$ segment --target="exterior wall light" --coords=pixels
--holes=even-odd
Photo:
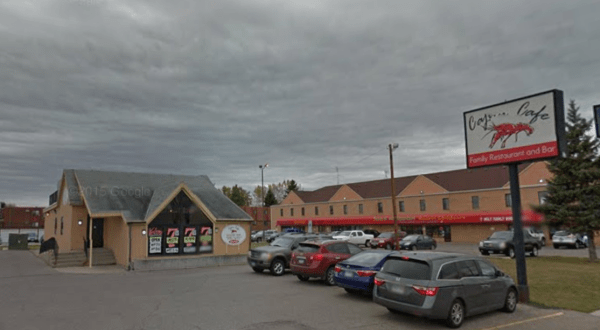
[[[146,231],[144,228],[141,233],[142,233],[143,236],[145,236],[147,232]]]
[[[83,223],[83,221],[82,220],[78,220],[78,222],[77,222],[80,227]]]

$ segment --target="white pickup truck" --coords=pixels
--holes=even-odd
[[[351,230],[347,231],[344,231],[332,237],[337,240],[342,240],[359,245],[363,245],[367,246],[371,240],[373,240],[374,236],[369,234],[365,234],[362,230]]]

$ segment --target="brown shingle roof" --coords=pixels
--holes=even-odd
[[[445,189],[452,192],[457,191],[464,191],[486,189],[500,188],[509,182],[508,166],[496,166],[491,167],[472,169],[464,169],[426,174],[424,176]],[[346,184],[363,198],[367,199],[374,198],[382,198],[391,197],[390,192],[391,188],[389,179],[379,180]],[[333,196],[343,185],[335,185],[321,188],[314,191],[296,191],[296,194],[306,203],[328,202]],[[395,178],[395,189],[397,195],[409,185],[417,176],[409,176],[403,177]],[[518,166],[519,173],[532,163],[525,163]]]

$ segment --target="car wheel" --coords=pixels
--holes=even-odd
[[[544,238],[542,238],[542,246],[546,246],[546,239]]]
[[[435,250],[436,248],[436,246],[432,244],[430,248],[431,250]]]
[[[481,254],[485,256],[488,256],[490,254],[487,250],[483,250],[482,252],[481,250]]]
[[[446,325],[451,328],[457,328],[461,326],[463,322],[464,318],[464,307],[461,301],[457,299],[452,302],[446,321]]]
[[[414,251],[416,251],[417,250],[417,246],[415,245],[414,245],[410,248]]]
[[[385,249],[388,250],[392,250],[392,248],[391,244],[386,244]]]
[[[554,249],[558,249],[559,248],[557,244],[553,244]]]
[[[575,249],[579,249],[582,248],[581,245],[581,243],[577,241],[575,244]]]
[[[530,256],[535,257],[537,257],[539,253],[538,247],[534,245],[532,248],[532,251],[530,252]]]
[[[515,258],[515,251],[513,247],[509,247],[507,251],[507,257],[508,255],[511,259],[514,258]]]
[[[517,294],[515,289],[511,288],[508,292],[506,297],[504,306],[502,310],[505,312],[509,313],[513,313],[516,309],[516,308],[518,301]]]
[[[272,262],[270,269],[271,274],[275,276],[280,276],[284,274],[285,270],[285,266],[284,262],[280,259],[277,259]]]
[[[253,271],[257,273],[262,273],[263,271],[263,269],[255,267],[252,267]]]
[[[335,278],[335,271],[333,266],[332,266],[328,268],[325,275],[325,282],[328,286],[332,286],[336,285]]]
[[[298,279],[301,281],[305,282],[309,280],[309,277],[307,276],[301,275],[297,275]]]
[[[369,246],[370,244],[370,240],[366,240],[365,243],[365,247]]]

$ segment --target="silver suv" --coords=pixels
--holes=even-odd
[[[544,246],[546,245],[546,238],[544,232],[540,229],[533,227],[527,227],[523,229],[532,236],[541,242],[541,245]]]
[[[388,308],[392,312],[401,312],[436,319],[446,319],[446,325],[452,328],[461,327],[464,317],[501,309],[509,313],[515,312],[518,300],[518,293],[514,281],[488,261],[479,257],[461,254],[436,252],[406,252],[402,254],[395,252],[389,256],[385,263],[374,279],[373,301]]]

